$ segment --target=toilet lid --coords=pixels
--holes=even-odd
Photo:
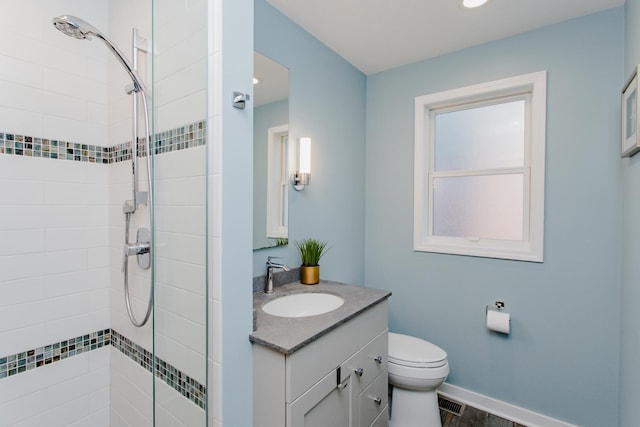
[[[404,366],[424,368],[433,368],[442,366],[446,363],[447,353],[437,346],[429,342],[415,337],[393,333],[389,333],[389,353],[388,358],[389,362]]]

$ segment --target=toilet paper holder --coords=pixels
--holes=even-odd
[[[500,310],[498,311],[504,310],[505,306],[505,304],[503,301],[499,300],[496,300],[493,306],[487,305],[486,307],[486,311],[487,313],[490,309],[493,310]]]
[[[486,325],[488,330],[498,333],[508,335],[511,333],[511,314],[504,311],[505,305],[503,301],[498,300],[492,305],[486,305]]]

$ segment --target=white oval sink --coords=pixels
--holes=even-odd
[[[330,312],[338,308],[344,304],[344,300],[341,297],[325,293],[308,293],[298,293],[285,296],[272,300],[262,306],[262,310],[271,315],[282,317],[304,317],[322,314]]]

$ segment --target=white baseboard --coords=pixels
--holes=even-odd
[[[443,396],[468,405],[491,414],[522,424],[529,427],[576,427],[575,425],[564,422],[496,399],[473,392],[444,382],[436,391]]]

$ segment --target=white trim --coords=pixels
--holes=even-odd
[[[471,406],[475,408],[511,421],[531,427],[576,427],[575,425],[543,415],[539,413],[480,394],[444,382],[436,391],[443,396]]]
[[[544,205],[546,117],[546,71],[533,73],[476,85],[415,97],[414,187],[414,225],[413,248],[417,251],[445,253],[539,262],[543,262],[544,234]],[[465,239],[432,235],[431,206],[432,193],[431,182],[433,177],[429,175],[433,161],[432,144],[428,143],[431,130],[429,117],[432,110],[477,102],[486,103],[488,99],[495,99],[512,97],[522,94],[531,94],[525,97],[525,102],[530,103],[529,113],[531,125],[524,166],[525,188],[523,241],[513,241],[469,238]]]
[[[288,238],[288,173],[289,169],[288,162],[289,150],[282,146],[282,138],[288,135],[288,124],[268,128],[267,146],[267,173],[266,218],[266,238]]]

